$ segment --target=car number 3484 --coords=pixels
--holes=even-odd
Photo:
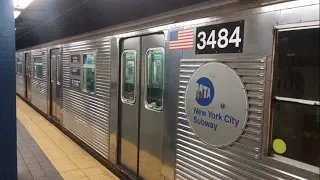
[[[197,28],[196,43],[196,54],[203,54],[226,53],[240,53],[242,52],[243,42],[243,35],[244,21],[236,21],[238,22],[233,22],[227,23],[208,26],[202,27]]]
[[[235,47],[239,47],[240,42],[242,41],[240,37],[240,26],[236,27],[231,36],[228,40],[228,36],[229,32],[226,28],[221,29],[218,33],[218,40],[216,40],[216,35],[215,37],[216,31],[214,30],[212,30],[208,38],[206,39],[207,36],[205,31],[202,31],[196,36],[200,38],[200,43],[197,43],[197,48],[201,50],[205,48],[206,46],[211,45],[211,48],[214,49],[216,44],[217,44],[219,48],[223,48],[227,47],[229,43],[235,43]]]

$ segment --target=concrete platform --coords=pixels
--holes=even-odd
[[[16,98],[17,108],[17,144],[18,148],[17,152],[18,162],[18,180],[59,180],[63,179],[68,180],[116,180],[120,179],[116,176],[73,141],[27,104],[17,96]]]

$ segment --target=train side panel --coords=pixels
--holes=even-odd
[[[242,20],[245,20],[243,53],[195,55],[194,50],[183,52],[183,56],[180,60],[179,79],[179,92],[177,126],[176,165],[175,169],[176,179],[271,179],[319,179],[319,174],[306,170],[306,168],[299,168],[272,158],[267,155],[267,140],[270,133],[267,128],[269,126],[268,119],[268,103],[266,93],[270,90],[265,87],[269,87],[271,72],[273,65],[271,62],[273,58],[274,27],[280,24],[285,24],[306,22],[313,21],[319,21],[319,4],[293,7],[287,3],[233,13],[229,15],[223,16],[219,20],[205,24],[197,25],[196,27],[204,26]],[[186,87],[191,76],[196,69],[207,62],[222,62],[234,69],[241,78],[247,91],[249,104],[247,125],[239,139],[233,144],[224,148],[214,148],[201,141],[191,128],[186,115],[185,98]]]
[[[108,160],[109,142],[109,132],[110,84],[110,38],[107,37],[96,40],[90,40],[72,43],[63,45],[63,122],[63,126]],[[82,84],[78,87],[72,87],[71,85],[72,81],[76,76],[71,75],[70,71],[74,68],[80,68],[81,73],[80,78],[82,78],[83,69],[82,62],[78,65],[70,65],[71,55],[80,55],[80,61],[83,61],[83,54],[94,52],[96,57],[95,62],[95,90],[93,94],[83,91]]]

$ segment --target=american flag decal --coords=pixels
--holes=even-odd
[[[169,39],[169,50],[188,49],[193,48],[193,28],[189,29],[174,31],[170,32]]]

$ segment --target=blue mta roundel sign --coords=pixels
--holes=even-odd
[[[196,92],[196,100],[199,105],[204,106],[208,106],[212,101],[214,97],[214,87],[212,83],[209,79],[205,77],[200,77],[202,78],[198,79],[196,83],[197,83],[198,88]]]
[[[248,100],[246,91],[243,83],[241,79],[233,69],[222,63],[213,62],[211,63],[207,63],[198,68],[193,74],[190,79],[186,89],[185,100],[186,112],[189,123],[193,131],[201,140],[210,145],[216,147],[221,147],[229,145],[235,142],[241,135],[247,123],[248,107]]]

